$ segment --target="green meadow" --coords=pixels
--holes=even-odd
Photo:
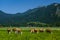
[[[19,32],[19,34],[15,34],[14,32],[11,32],[9,35],[6,30],[8,29],[6,28],[0,28],[0,40],[60,40],[60,29],[59,31],[60,28],[50,28],[52,29],[52,33],[43,32],[35,33],[30,33],[30,31],[28,31],[32,28],[27,27],[23,27],[25,28],[21,27],[22,31],[22,36]],[[38,30],[39,28],[40,27],[37,28]],[[37,27],[33,27],[35,28]],[[45,27],[45,29],[46,29],[46,28]]]

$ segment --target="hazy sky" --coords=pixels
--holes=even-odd
[[[4,12],[13,14],[19,12],[24,12],[29,9],[34,8],[40,6],[47,5],[55,2],[56,4],[56,2],[59,3],[60,3],[60,0],[0,0],[0,10],[4,11]]]

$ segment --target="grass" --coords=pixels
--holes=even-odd
[[[28,29],[27,31],[28,28],[22,28],[23,30],[21,31],[23,31],[22,35],[20,34],[16,34],[12,32],[11,34],[8,34],[6,30],[8,28],[0,28],[0,40],[60,40],[60,30],[54,30],[53,29],[52,34],[45,32],[41,33],[43,32],[37,33],[39,34],[35,33],[30,33]],[[30,28],[29,27],[29,29],[30,29]]]

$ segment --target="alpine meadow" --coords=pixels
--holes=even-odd
[[[60,0],[0,0],[0,40],[60,40]]]

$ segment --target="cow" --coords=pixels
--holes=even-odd
[[[8,28],[7,31],[9,34],[11,33],[12,29],[10,28]]]
[[[15,32],[16,30],[16,28],[13,28],[12,31]]]
[[[36,29],[31,29],[31,31],[30,29],[31,33],[38,33],[38,30]]]
[[[51,29],[49,28],[48,27],[45,31],[49,33],[52,33]]]
[[[40,31],[38,32],[44,32],[44,29],[42,28],[38,30]]]
[[[12,31],[16,33],[16,34],[21,33],[22,35],[21,29],[19,28],[13,28]]]

